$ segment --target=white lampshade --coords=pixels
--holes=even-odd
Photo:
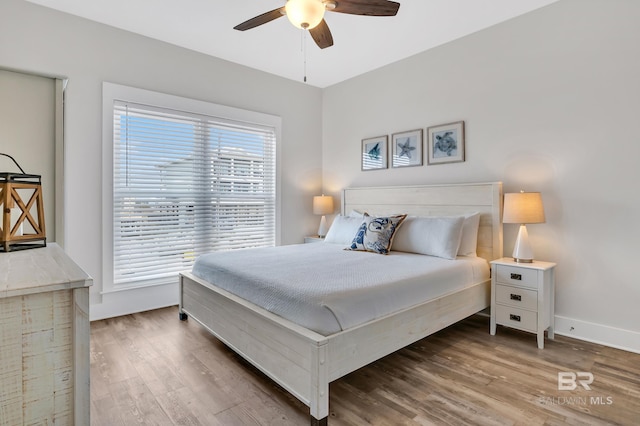
[[[325,7],[322,0],[288,0],[285,6],[286,14],[290,22],[296,27],[309,30],[315,28],[323,19],[325,11]]]
[[[521,192],[517,193],[505,193],[504,198],[503,223],[511,223],[524,224],[541,223],[545,223],[545,217],[541,194],[538,192]]]
[[[520,226],[513,252],[513,257],[516,262],[527,263],[533,262],[533,253],[529,241],[527,229],[525,224],[544,223],[545,217],[541,194],[538,192],[527,193],[522,191],[519,193],[508,193],[504,195],[503,223],[511,223],[520,224]]]
[[[317,215],[321,215],[332,214],[334,211],[333,197],[324,195],[319,196],[314,196],[313,201],[313,213]]]
[[[326,219],[324,215],[328,214],[332,214],[334,211],[333,197],[329,196],[322,195],[320,196],[314,196],[313,201],[313,213],[317,215],[322,215],[318,232],[318,236],[322,237],[326,236],[328,230],[327,227]]]

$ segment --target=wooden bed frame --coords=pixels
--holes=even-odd
[[[289,321],[188,273],[180,275],[180,319],[185,320],[190,316],[223,342],[308,406],[310,410],[312,425],[326,424],[329,412],[329,383],[343,376],[488,307],[490,303],[490,280],[326,337]],[[478,255],[490,261],[502,257],[502,183],[492,183],[358,188],[344,189],[342,196],[342,214],[348,214],[351,210],[366,211],[379,215],[397,213],[425,216],[481,212],[478,240]]]

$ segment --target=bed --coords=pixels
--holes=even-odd
[[[184,320],[190,317],[304,403],[310,407],[311,425],[326,424],[329,412],[329,383],[372,362],[488,307],[490,298],[490,281],[488,277],[482,281],[446,292],[420,303],[381,314],[370,320],[341,324],[335,330],[329,327],[315,330],[273,313],[191,272],[180,274],[180,318]],[[490,183],[385,187],[349,188],[342,191],[342,214],[347,215],[352,211],[371,211],[378,215],[401,213],[416,216],[461,215],[476,212],[480,213],[477,247],[477,256],[487,261],[502,257],[502,227],[501,223],[502,183]],[[367,253],[369,257],[381,255]]]

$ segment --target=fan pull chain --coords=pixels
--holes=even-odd
[[[304,67],[304,78],[303,80],[306,84],[307,80],[307,51],[306,47],[307,43],[306,42],[307,34],[307,30],[302,30],[304,34],[303,37],[303,47]]]

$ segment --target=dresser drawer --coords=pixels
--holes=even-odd
[[[526,331],[537,332],[537,313],[517,308],[500,305],[496,305],[495,309],[496,317],[496,322],[499,324],[509,326],[509,327],[521,329]]]
[[[537,291],[516,287],[497,284],[496,287],[496,302],[502,304],[522,308],[524,309],[537,311]]]
[[[497,265],[496,281],[501,283],[527,287],[530,288],[537,289],[537,283],[538,271],[531,269],[502,265]]]

